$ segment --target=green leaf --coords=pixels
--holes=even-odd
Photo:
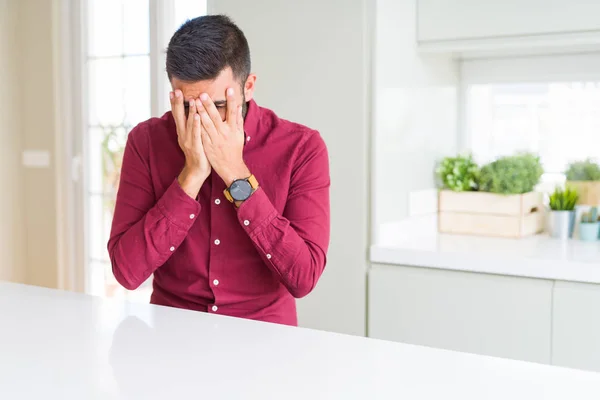
[[[457,192],[477,190],[477,185],[479,173],[479,167],[473,160],[471,155],[466,156],[448,157],[442,160],[436,170],[437,175],[440,180],[443,187]]]
[[[557,211],[570,211],[574,210],[576,205],[579,198],[579,194],[577,190],[568,186],[564,189],[560,187],[556,187],[555,191],[550,195],[550,200],[549,205],[552,210]]]

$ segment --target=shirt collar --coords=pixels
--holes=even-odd
[[[248,110],[246,116],[244,120],[244,131],[247,144],[253,140],[250,140],[259,133],[259,129],[261,117],[261,111],[259,107],[253,99],[248,102]]]

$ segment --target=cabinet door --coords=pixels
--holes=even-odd
[[[550,364],[551,306],[552,282],[543,280],[398,266],[374,266],[369,273],[369,298],[368,327],[369,337],[472,353]]]
[[[418,41],[436,41],[482,39],[502,37],[570,33],[593,31],[600,29],[600,1],[579,0],[424,0],[417,0],[418,4],[417,20],[418,24]]]
[[[585,284],[564,282],[557,282],[555,286],[553,306],[553,344],[552,363],[556,365],[581,369],[600,371],[600,285]]]

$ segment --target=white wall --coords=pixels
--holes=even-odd
[[[18,3],[13,0],[0,0],[0,174],[0,187],[2,191],[0,198],[0,280],[24,281],[25,272],[25,245],[23,212],[22,179],[20,162],[21,144],[20,117],[18,112],[20,107],[21,91],[18,75],[19,66],[17,57],[18,51],[17,33],[18,9]]]
[[[450,58],[443,56],[420,56],[416,51],[416,0],[377,0],[374,97],[375,103],[374,160],[373,227],[408,216],[408,194],[412,191],[429,189],[435,186],[433,169],[436,161],[443,156],[456,152],[457,142],[458,66]]]
[[[528,40],[527,36],[548,35],[566,33],[591,33],[600,30],[600,3],[596,1],[581,0],[454,0],[414,0],[419,3],[419,40],[424,41],[472,40],[476,39],[505,38],[511,41],[520,36],[517,40]]]
[[[37,169],[27,168],[23,170],[24,208],[27,255],[27,283],[42,286],[57,287],[58,281],[57,240],[57,223],[55,164],[55,112],[54,103],[55,99],[54,49],[54,8],[56,1],[19,0],[19,73],[19,89],[23,95],[20,100],[21,130],[23,149],[29,149],[49,151],[51,160],[50,167]],[[31,112],[35,112],[35,116],[30,118]]]
[[[56,183],[53,164],[56,134],[55,115],[55,80],[54,49],[55,7],[58,0],[47,1],[27,0],[0,0],[0,127],[0,186],[2,190],[0,201],[0,279],[20,281],[36,285],[54,287],[58,285]],[[28,149],[49,151],[52,163],[49,168],[32,169],[21,167],[21,152]]]
[[[331,190],[332,234],[327,268],[315,291],[299,302],[299,321],[301,326],[361,335],[365,334],[365,319],[369,200],[368,178],[369,165],[370,99],[369,95],[370,73],[369,11],[366,6],[373,3],[367,0],[293,1],[267,0],[258,1],[238,0],[214,0],[209,3],[209,12],[229,14],[246,34],[250,44],[254,71],[258,76],[256,97],[259,104],[274,110],[282,117],[293,120],[319,130],[327,143],[330,155],[332,186]]]

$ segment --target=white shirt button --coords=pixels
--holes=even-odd
[[[248,226],[250,223],[250,221],[248,220],[244,220],[243,222],[245,226]]]
[[[214,285],[217,286],[219,285],[219,281],[218,279],[214,279],[213,282]]]
[[[218,239],[217,238],[214,242],[215,245],[219,245],[220,244],[220,240]]]
[[[195,217],[195,214],[190,214],[189,218],[192,219],[196,218]]]
[[[271,254],[266,254],[267,259],[271,259],[272,258]]]
[[[215,305],[212,306],[212,311],[215,312],[218,310],[218,307]]]
[[[172,252],[176,249],[175,248],[174,246],[171,246],[169,250]]]
[[[251,137],[250,139],[250,136],[247,136],[246,140],[249,141],[250,141]]]
[[[214,201],[216,205],[219,205],[221,203],[220,199],[216,198],[218,199],[214,199],[216,200]]]

